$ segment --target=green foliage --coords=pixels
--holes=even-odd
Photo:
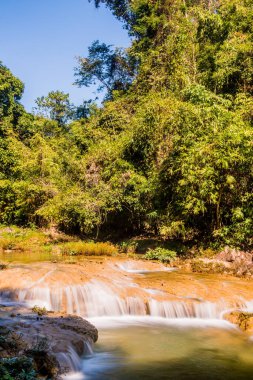
[[[2,380],[35,380],[38,378],[35,371],[33,367],[33,360],[29,358],[25,357],[12,357],[14,358],[10,358],[0,359],[0,376]]]
[[[0,252],[5,250],[28,251],[35,251],[33,250],[39,251],[44,249],[50,242],[50,238],[44,233],[35,229],[30,228],[28,229],[20,228],[12,226],[10,227],[6,227],[2,226],[0,229]]]
[[[134,253],[137,251],[138,247],[138,242],[131,240],[127,240],[125,241],[124,241],[119,244],[119,248],[120,252],[129,254]]]
[[[10,70],[5,67],[0,60],[0,134],[6,131],[1,125],[3,117],[11,117],[12,122],[16,123],[18,116],[22,114],[24,108],[19,104],[24,88],[23,83],[10,72]]]
[[[158,247],[154,249],[149,249],[147,253],[144,256],[145,259],[150,260],[158,260],[165,263],[168,263],[172,261],[176,258],[177,253],[174,251],[159,247]]]
[[[126,90],[129,86],[135,74],[134,65],[135,62],[127,55],[125,49],[116,48],[114,51],[111,46],[104,43],[99,43],[99,41],[95,41],[89,48],[89,54],[87,58],[79,57],[78,60],[78,66],[75,70],[75,76],[77,77],[75,84],[79,86],[88,86],[99,83],[98,91],[107,90],[107,98],[112,97],[112,92],[116,90],[119,91]]]
[[[35,110],[38,115],[50,118],[53,120],[57,121],[59,125],[63,125],[72,117],[73,113],[72,107],[69,100],[69,94],[66,94],[60,91],[51,91],[46,97],[44,96],[37,98],[35,102],[36,102],[37,106]]]
[[[107,100],[100,108],[88,101],[75,110],[69,103],[68,95],[55,91],[37,102],[48,118],[30,115],[21,110],[19,100],[24,86],[5,66],[0,65],[0,223],[44,226],[55,225],[62,230],[91,237],[121,237],[143,233],[159,235],[163,239],[183,242],[200,240],[214,244],[225,244],[252,248],[253,214],[252,184],[253,180],[253,104],[252,99],[253,77],[252,49],[253,33],[252,23],[253,11],[251,1],[221,0],[217,6],[217,1],[148,0],[120,1],[116,0],[97,0],[94,5],[105,4],[124,24],[132,38],[132,46],[126,51],[96,42],[90,47],[88,57],[79,59],[79,65],[76,71],[78,85],[89,85],[99,82],[107,91]],[[69,122],[70,110],[76,120]]]
[[[107,6],[112,10],[116,17],[117,17],[126,21],[129,21],[130,17],[129,12],[129,1],[127,0],[94,0],[95,6],[98,7],[102,3],[106,3]],[[88,0],[91,1],[93,0]]]
[[[45,307],[43,307],[43,308],[36,305],[32,308],[32,312],[36,313],[38,316],[42,316],[47,314],[47,311]]]

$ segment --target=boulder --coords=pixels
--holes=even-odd
[[[68,371],[72,370],[71,365],[71,360],[64,363],[64,368],[61,367],[62,363],[58,358],[66,356],[71,350],[75,352],[76,357],[80,356],[84,354],[87,346],[91,347],[98,338],[98,332],[95,327],[81,317],[69,315],[62,313],[49,312],[46,316],[40,317],[30,314],[14,314],[10,317],[1,319],[0,327],[4,332],[7,328],[8,334],[6,335],[11,342],[10,347],[15,343],[18,352],[12,349],[8,351],[8,345],[2,345],[2,352],[0,349],[0,357],[11,357],[14,355],[24,355],[33,360],[36,371],[41,375],[55,380],[59,374]]]
[[[229,248],[231,247],[226,246],[223,251],[222,251],[215,257],[219,260],[220,260],[232,263],[236,262],[239,264],[252,265],[253,261],[253,254],[250,252],[246,252],[238,250],[234,248]]]

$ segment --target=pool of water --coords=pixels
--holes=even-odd
[[[253,379],[253,342],[234,327],[223,321],[209,321],[197,320],[193,321],[179,320],[170,321],[155,319],[141,318],[109,319],[94,320],[99,329],[99,341],[95,346],[94,354],[84,360],[82,364],[82,370],[85,380],[186,380],[240,380]]]

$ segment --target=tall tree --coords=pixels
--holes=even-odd
[[[96,40],[89,48],[89,53],[87,58],[79,57],[78,60],[78,67],[76,67],[75,72],[76,79],[75,84],[79,86],[89,86],[94,84],[98,84],[98,91],[106,90],[107,94],[107,98],[111,98],[114,90],[119,90],[126,91],[135,76],[135,62],[127,53],[125,49],[121,49],[119,48],[113,49],[111,45],[107,45]]]
[[[11,116],[15,119],[14,122],[16,122],[17,117],[23,112],[23,108],[19,102],[22,96],[24,88],[24,84],[10,72],[10,70],[0,62],[0,123],[4,117]]]
[[[59,125],[65,125],[68,120],[70,120],[73,114],[73,107],[70,102],[69,98],[69,94],[65,94],[64,92],[58,91],[51,91],[47,96],[43,96],[36,99],[37,108],[36,106],[34,110],[37,114],[51,119],[57,121]]]

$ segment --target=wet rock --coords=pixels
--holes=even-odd
[[[70,331],[77,334],[85,340],[85,338],[89,338],[94,342],[96,342],[98,338],[98,332],[96,328],[91,324],[87,321],[82,318],[77,316],[64,314],[60,313],[51,313],[51,316],[45,317],[44,317],[43,321],[59,328],[63,330]]]
[[[48,315],[38,319],[36,315],[26,314],[19,316],[2,318],[0,325],[0,329],[7,331],[5,335],[11,338],[11,347],[16,344],[17,352],[11,351],[6,353],[11,357],[18,352],[20,354],[29,357],[33,360],[36,371],[42,376],[46,376],[51,379],[57,378],[58,374],[72,369],[65,366],[63,370],[58,359],[59,355],[67,353],[71,347],[79,357],[85,353],[85,347],[87,344],[92,345],[98,338],[98,333],[96,328],[82,318],[61,313],[50,312]],[[3,341],[0,345],[4,351],[10,345],[7,340],[5,346]],[[2,351],[0,357],[5,357]]]
[[[225,273],[229,268],[230,267],[221,261],[209,259],[204,259],[200,258],[202,259],[198,259],[192,260],[190,261],[191,269],[192,272],[203,273],[217,273],[217,274],[221,273]]]
[[[224,250],[219,253],[212,259],[204,258],[190,259],[187,263],[190,267],[192,272],[203,273],[212,273],[221,274],[234,275],[238,277],[244,277],[251,278],[253,275],[253,253],[241,251],[227,246]]]
[[[238,310],[234,311],[224,315],[224,318],[230,322],[234,324],[237,324],[241,329],[242,330],[251,334],[253,333],[253,313],[252,313]]]

